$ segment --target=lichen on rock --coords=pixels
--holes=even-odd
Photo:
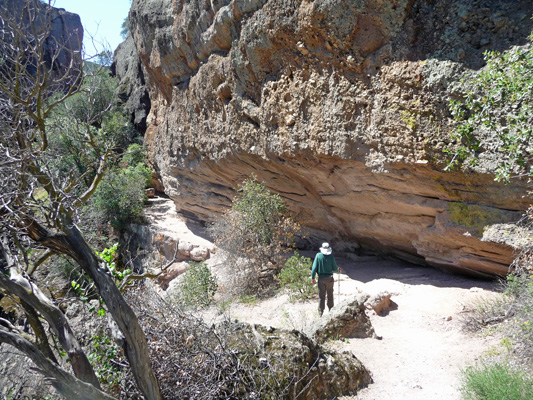
[[[315,340],[319,343],[323,343],[328,340],[348,338],[362,338],[377,337],[373,327],[365,311],[366,307],[365,303],[368,299],[368,295],[361,294],[351,299],[346,299],[337,304],[327,313],[307,327],[305,331],[307,335]]]

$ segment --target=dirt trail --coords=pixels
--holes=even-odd
[[[371,320],[376,332],[382,339],[352,339],[330,343],[335,349],[352,351],[372,373],[375,382],[354,396],[342,397],[346,400],[459,400],[459,370],[472,363],[491,347],[497,345],[494,338],[483,338],[462,332],[460,320],[465,306],[482,297],[495,296],[495,284],[446,274],[430,268],[415,266],[400,261],[369,259],[350,259],[337,256],[337,260],[343,271],[340,277],[340,296],[335,283],[336,301],[351,297],[358,292],[373,294],[389,292],[398,307],[384,316],[370,315]],[[282,328],[303,329],[317,316],[316,301],[303,303],[291,304],[285,294],[253,304],[232,303],[227,311],[231,317],[244,321]],[[313,253],[303,254],[312,257]]]
[[[495,284],[447,274],[430,268],[416,266],[399,261],[364,258],[334,253],[343,272],[340,276],[340,292],[335,282],[335,301],[353,297],[358,292],[373,294],[389,292],[398,307],[384,316],[370,315],[371,320],[376,332],[382,339],[352,339],[328,343],[336,349],[352,351],[372,373],[375,382],[354,396],[343,397],[342,400],[457,400],[461,398],[458,390],[460,369],[473,362],[493,346],[497,346],[496,339],[467,334],[461,331],[460,319],[464,306],[479,298],[495,296]],[[232,302],[225,311],[230,317],[243,321],[281,328],[302,330],[317,317],[317,301],[291,304],[287,295],[279,295],[264,301],[247,304]],[[167,212],[174,208],[170,200],[162,200],[153,205],[150,220],[174,236],[211,247],[198,226],[186,224],[178,214]],[[216,252],[207,263],[212,265],[215,274],[223,274]],[[204,317],[214,320],[221,317],[213,307]],[[304,256],[313,257],[315,252],[300,252]],[[220,276],[220,283],[229,281]]]

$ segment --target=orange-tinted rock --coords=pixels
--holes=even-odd
[[[131,30],[150,93],[151,107],[144,141],[165,193],[175,200],[178,210],[206,221],[220,215],[231,203],[235,187],[252,172],[283,197],[291,209],[309,230],[311,245],[325,241],[395,255],[405,259],[455,271],[479,274],[505,274],[513,256],[513,239],[485,234],[494,227],[517,220],[529,204],[526,181],[515,181],[507,187],[495,182],[491,173],[501,157],[496,145],[482,150],[478,167],[468,172],[444,172],[445,157],[442,151],[449,140],[452,121],[447,102],[462,95],[460,80],[483,65],[483,52],[489,46],[473,39],[470,26],[478,36],[488,37],[491,49],[505,49],[512,45],[525,43],[533,22],[521,16],[533,14],[533,4],[528,0],[513,2],[491,1],[483,10],[468,0],[441,0],[430,6],[425,1],[342,1],[234,0],[226,2],[152,0],[134,3],[130,16]]]

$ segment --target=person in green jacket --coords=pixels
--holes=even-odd
[[[340,273],[342,271],[338,268],[329,243],[323,243],[319,253],[315,257],[312,268],[311,277],[313,284],[316,283],[315,277],[318,273],[319,304],[319,313],[321,317],[325,308],[325,300],[327,295],[327,303],[329,311],[334,305],[333,292],[334,282],[333,273],[336,272]]]

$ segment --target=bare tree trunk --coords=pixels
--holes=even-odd
[[[38,315],[37,311],[22,299],[20,298],[21,304],[25,311],[28,321],[34,332],[36,339],[37,345],[43,354],[53,362],[59,364],[49,344],[47,335],[41,322]]]
[[[93,194],[104,175],[108,156],[115,145],[112,140],[99,141],[89,128],[83,135],[73,135],[80,151],[88,160],[87,174],[57,174],[48,168],[54,153],[50,145],[47,121],[56,106],[64,102],[80,90],[79,81],[82,77],[82,62],[78,47],[68,47],[70,38],[81,46],[81,35],[51,38],[53,9],[35,0],[11,0],[7,3],[0,0],[0,47],[2,62],[0,66],[0,162],[2,166],[0,200],[0,223],[13,231],[10,236],[27,235],[37,243],[74,259],[93,281],[110,312],[126,339],[125,351],[138,386],[147,400],[161,400],[162,396],[150,360],[148,344],[135,314],[123,298],[112,277],[101,267],[97,256],[87,243],[79,230],[72,222],[72,216]],[[48,319],[60,337],[74,349],[73,335],[62,313],[56,313],[38,292],[26,288],[34,289],[30,282],[14,275],[1,281],[3,285],[10,285],[10,291],[18,290],[24,300]],[[76,353],[70,358],[82,369],[78,371],[87,380],[92,382],[92,377],[86,375],[84,353]],[[36,190],[45,190],[47,195],[45,200],[35,199]],[[96,172],[86,188],[81,181],[93,172]],[[58,66],[63,54],[67,56],[67,62]],[[49,39],[56,45],[47,49]],[[73,400],[81,397],[69,395]],[[36,362],[43,362],[37,357]],[[18,285],[13,282],[16,277]]]
[[[67,228],[67,234],[66,239],[70,245],[70,249],[75,249],[75,258],[82,268],[94,281],[112,316],[125,337],[125,352],[134,376],[139,387],[148,400],[159,400],[163,399],[156,376],[152,369],[148,345],[143,331],[133,310],[123,297],[112,276],[102,269],[96,256],[83,238],[81,233],[75,225],[71,224]]]
[[[37,286],[33,284],[18,273],[15,268],[11,268],[9,278],[0,272],[0,287],[17,296],[28,305],[39,312],[48,322],[58,337],[60,343],[67,353],[71,361],[74,372],[77,377],[83,381],[91,384],[97,388],[100,388],[100,384],[81,346],[72,331],[68,322],[63,312],[48,299]]]
[[[89,276],[94,282],[109,311],[125,338],[125,352],[137,384],[147,400],[159,400],[163,399],[156,376],[152,369],[148,345],[144,333],[134,312],[122,295],[113,278],[102,268],[94,251],[90,248],[77,227],[71,221],[63,222],[63,233],[59,234],[52,233],[34,221],[27,226],[30,237],[50,249],[71,256]]]
[[[96,388],[92,385],[80,380],[49,360],[48,358],[43,355],[36,345],[17,334],[0,325],[0,341],[12,345],[25,354],[38,366],[39,372],[46,376],[57,391],[68,399],[75,400],[115,400],[113,397]]]

